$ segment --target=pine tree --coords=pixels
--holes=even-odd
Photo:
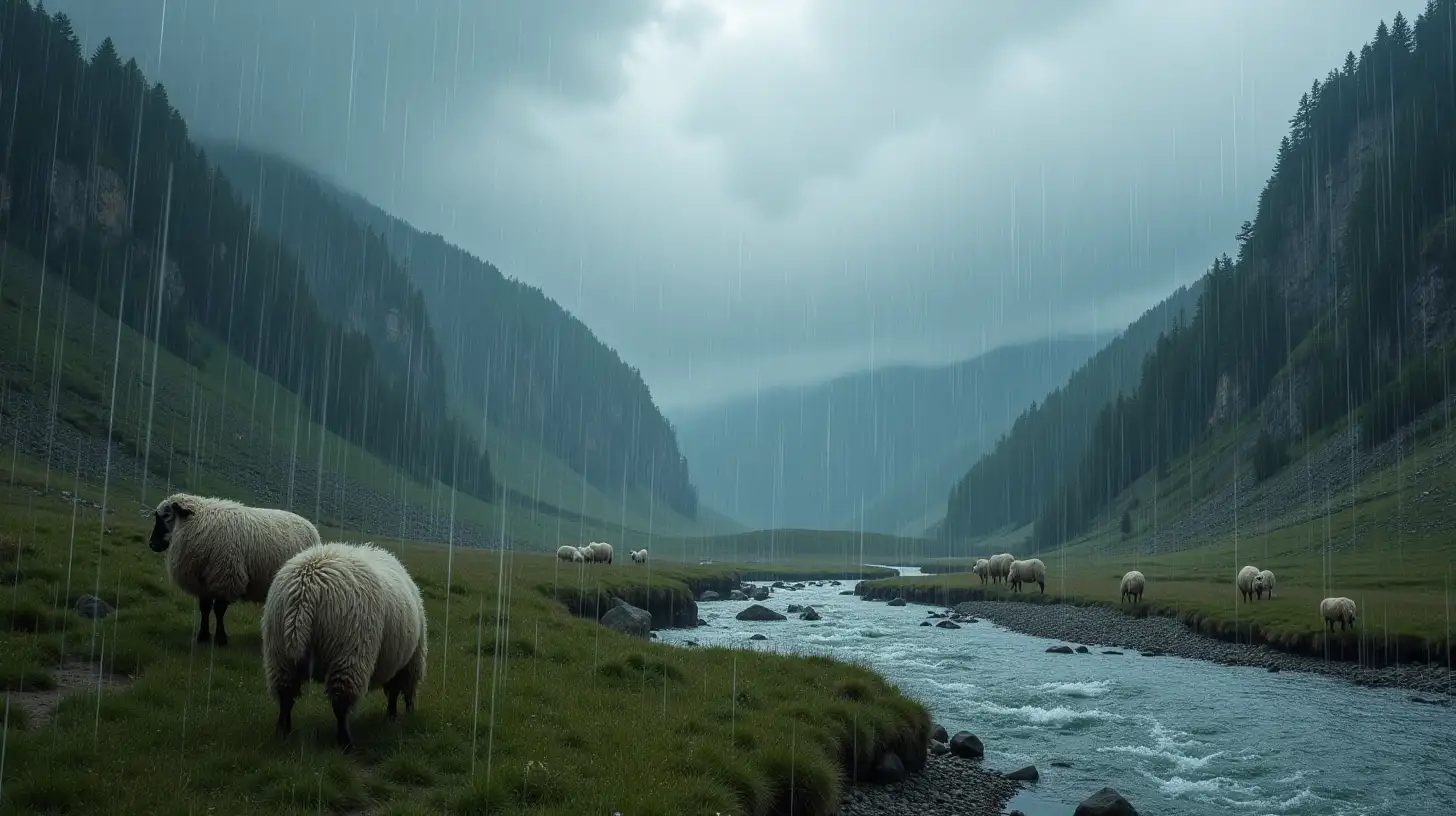
[[[1405,52],[1409,52],[1413,46],[1414,42],[1410,26],[1407,20],[1399,10],[1395,15],[1390,32],[1391,43]]]

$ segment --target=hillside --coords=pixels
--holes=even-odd
[[[1046,548],[1120,525],[1137,545],[1165,549],[1253,524],[1278,527],[1357,503],[1367,491],[1394,491],[1381,473],[1394,464],[1400,482],[1424,478],[1418,493],[1400,492],[1400,507],[1444,499],[1444,459],[1413,465],[1409,457],[1443,449],[1456,363],[1452,334],[1453,209],[1448,187],[1456,172],[1456,112],[1448,103],[1456,92],[1456,1],[1438,0],[1412,25],[1401,15],[1301,98],[1252,221],[1243,224],[1237,257],[1216,259],[1192,321],[1160,340],[1134,393],[1103,410],[1079,463],[1036,524],[1033,546]],[[1423,522],[1420,533],[1453,533],[1439,515]],[[1143,538],[1154,497],[1159,515],[1152,539]],[[1384,525],[1398,536],[1406,534],[1401,521]]]
[[[497,268],[432,234],[424,233],[352,193],[281,157],[225,143],[209,142],[208,153],[257,211],[262,228],[304,258],[316,296],[345,320],[368,308],[367,290],[340,287],[338,282],[367,268],[385,270],[386,276],[369,275],[370,282],[405,277],[422,292],[425,312],[437,331],[454,406],[475,422],[483,415],[494,430],[527,439],[608,496],[651,491],[663,508],[690,519],[697,515],[697,498],[673,428],[657,408],[639,372],[596,338],[585,325],[535,288],[502,275]]]
[[[1068,380],[1039,403],[1026,409],[990,452],[950,478],[954,485],[947,500],[942,496],[936,510],[943,519],[936,531],[939,537],[952,541],[986,537],[994,532],[1019,528],[1034,522],[1061,480],[1076,467],[1099,412],[1118,396],[1132,392],[1139,384],[1144,358],[1155,348],[1160,336],[1178,322],[1187,322],[1195,309],[1205,283],[1202,279],[1179,289],[1147,311],[1070,376]]]
[[[1002,432],[1025,405],[1042,397],[1105,342],[1106,337],[1078,336],[1001,348],[957,364],[929,367],[897,366],[843,376],[819,385],[776,389],[748,398],[687,413],[677,418],[683,449],[694,466],[704,501],[754,528],[794,527],[826,529],[858,529],[864,508],[864,529],[896,535],[925,514],[927,503],[941,503],[955,473],[965,470],[987,442]]]

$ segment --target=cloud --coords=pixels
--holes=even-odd
[[[1420,0],[1338,4],[1228,0],[988,3],[843,0],[656,0],[650,3],[467,3],[460,0],[395,0],[321,0],[302,11],[280,0],[217,0],[219,23],[204,22],[209,0],[170,0],[163,36],[155,2],[124,0],[67,0],[83,33],[115,29],[122,50],[154,54],[162,40],[162,75],[190,122],[287,152],[348,184],[421,227],[439,232],[556,298],[642,371],[659,402],[673,413],[774,385],[815,381],[876,364],[961,360],[997,345],[1124,324],[1231,248],[1239,223],[1250,216],[1300,93],[1371,36],[1379,19],[1420,11]]]

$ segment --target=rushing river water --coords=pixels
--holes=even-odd
[[[893,607],[838,594],[845,585],[776,593],[765,605],[782,613],[789,603],[815,606],[821,621],[739,622],[734,618],[745,602],[704,602],[698,609],[709,627],[658,632],[664,642],[818,653],[869,665],[921,701],[951,733],[968,729],[984,739],[987,766],[1006,771],[1035,763],[1042,779],[1011,804],[1032,816],[1066,816],[1081,799],[1104,784],[1118,789],[1146,816],[1249,814],[1359,816],[1456,813],[1456,709],[1414,704],[1400,691],[1362,688],[1318,676],[1223,666],[1171,657],[1145,658],[1138,655],[1048,654],[1044,650],[1057,642],[1010,632],[984,620],[955,631],[919,626],[928,614],[924,606]],[[767,641],[748,640],[753,633],[765,633]],[[1071,763],[1071,768],[1052,767],[1054,760]]]

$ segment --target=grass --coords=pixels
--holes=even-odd
[[[1430,662],[1449,666],[1456,657],[1456,526],[1449,523],[1456,494],[1456,473],[1447,463],[1456,449],[1456,437],[1435,425],[1422,428],[1414,454],[1364,479],[1344,495],[1331,497],[1331,506],[1350,505],[1312,521],[1298,522],[1262,518],[1245,520],[1237,534],[1204,538],[1177,552],[1154,554],[1139,551],[1147,530],[1127,541],[1111,513],[1089,534],[1053,552],[1037,554],[1048,566],[1047,598],[1006,592],[1002,585],[982,585],[976,576],[965,572],[972,559],[930,559],[917,563],[934,577],[879,580],[864,589],[874,595],[897,594],[939,602],[979,599],[1048,600],[1119,607],[1118,587],[1122,574],[1136,567],[1148,577],[1143,604],[1123,608],[1136,615],[1154,614],[1178,617],[1213,637],[1266,643],[1292,652],[1362,660],[1367,663]],[[1180,480],[1187,492],[1189,469],[1198,477],[1192,482],[1208,484],[1229,465],[1230,443],[1226,439],[1195,455],[1194,466],[1171,467],[1163,484],[1144,478],[1132,490],[1145,509],[1155,489],[1166,520],[1189,505],[1189,500],[1167,484]],[[1362,636],[1335,637],[1327,653],[1325,625],[1317,610],[1320,599],[1341,594],[1357,601]],[[1245,563],[1276,572],[1278,598],[1242,603],[1232,581]],[[969,545],[978,555],[1007,550],[1027,558],[1028,540],[1024,530],[1007,537]],[[1116,505],[1118,514],[1131,498],[1125,494]]]

